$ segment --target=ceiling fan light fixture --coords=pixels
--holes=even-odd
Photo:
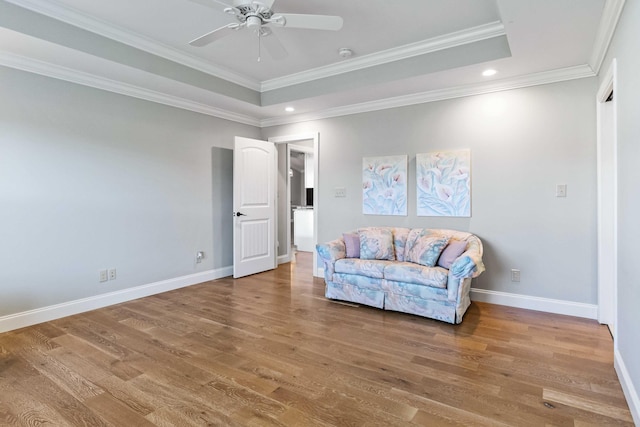
[[[248,16],[246,19],[246,24],[247,28],[251,29],[260,28],[262,25],[262,20],[260,17],[256,16]]]
[[[482,72],[482,76],[489,77],[494,75],[498,72],[494,69],[488,69]]]

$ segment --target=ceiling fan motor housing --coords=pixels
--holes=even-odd
[[[270,19],[273,14],[271,9],[257,2],[236,6],[235,7],[240,13],[237,18],[242,22],[246,21],[249,26],[249,19],[253,17],[262,20],[266,20]]]

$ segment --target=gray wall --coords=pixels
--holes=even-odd
[[[439,227],[470,231],[480,236],[484,242],[487,271],[472,284],[477,288],[591,304],[597,303],[596,270],[596,178],[595,104],[596,78],[591,78],[510,91],[263,129],[263,137],[319,131],[319,242],[337,238],[343,232],[367,225],[391,225],[411,227]],[[470,148],[472,156],[472,218],[436,218],[415,216],[415,154],[427,151]],[[361,164],[363,156],[409,154],[408,217],[372,216],[362,214]],[[559,183],[568,184],[568,198],[555,198],[555,186]],[[510,268],[521,268],[521,283],[510,282]],[[347,198],[333,198],[334,187],[346,187]]]
[[[233,216],[233,156],[234,150],[225,148],[214,147],[211,149],[212,161],[212,218],[214,242],[215,249],[212,258],[212,265],[216,268],[233,266],[233,251],[229,249],[233,243],[233,228],[235,224]]]
[[[636,243],[640,240],[640,194],[637,187],[640,182],[640,169],[637,164],[640,157],[640,127],[638,123],[640,115],[640,58],[638,54],[638,29],[640,25],[640,4],[636,1],[627,1],[607,56],[601,69],[601,75],[606,73],[613,59],[617,57],[618,79],[618,88],[615,94],[618,108],[618,238],[618,299],[617,344],[619,356],[623,360],[636,393],[640,393],[640,289],[636,268],[638,264]],[[635,400],[636,423],[640,423],[640,402]]]
[[[304,175],[300,172],[296,170],[292,170],[293,175],[290,180],[291,188],[290,187],[291,199],[291,205],[295,206],[299,206],[304,205],[303,201],[305,196],[303,193],[305,189],[304,188]]]
[[[288,253],[287,242],[287,229],[290,225],[287,221],[287,212],[290,208],[288,203],[287,194],[288,170],[287,166],[288,155],[287,144],[281,143],[283,144],[276,144],[278,155],[277,206],[277,228],[278,250],[277,252],[278,256],[283,256]]]
[[[213,181],[221,178],[212,173],[212,147],[233,148],[233,136],[260,137],[260,129],[19,71],[0,67],[0,130],[0,288],[0,316],[10,314],[222,267],[230,265],[223,253],[229,251],[213,228],[212,219],[219,203],[213,195]],[[118,280],[98,283],[98,270],[116,267]],[[208,254],[202,264],[195,264],[194,255],[200,249]]]

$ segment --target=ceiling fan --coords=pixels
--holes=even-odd
[[[343,19],[339,16],[283,13],[275,13],[272,9],[275,0],[233,0],[232,5],[216,0],[210,0],[225,7],[224,12],[234,16],[238,22],[233,22],[205,34],[189,42],[191,46],[202,47],[221,39],[243,28],[248,28],[256,33],[259,41],[264,37],[269,36],[265,41],[265,46],[273,58],[278,59],[286,57],[287,53],[284,47],[272,32],[268,25],[289,28],[328,30],[336,31],[342,29]],[[203,0],[193,0],[199,3],[205,4]]]

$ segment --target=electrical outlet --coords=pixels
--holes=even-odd
[[[520,282],[520,279],[521,273],[519,269],[512,269],[511,272],[511,281],[514,282]]]
[[[202,251],[198,251],[196,254],[196,263],[201,263],[204,258],[204,252]]]
[[[115,280],[117,278],[116,269],[114,268],[110,269],[108,271],[109,280]]]
[[[557,184],[556,187],[556,197],[567,197],[567,185],[565,184]]]
[[[106,282],[108,279],[108,271],[105,269],[99,271],[99,282]]]
[[[334,190],[334,197],[338,198],[342,198],[346,197],[346,188],[342,187],[335,187]]]

